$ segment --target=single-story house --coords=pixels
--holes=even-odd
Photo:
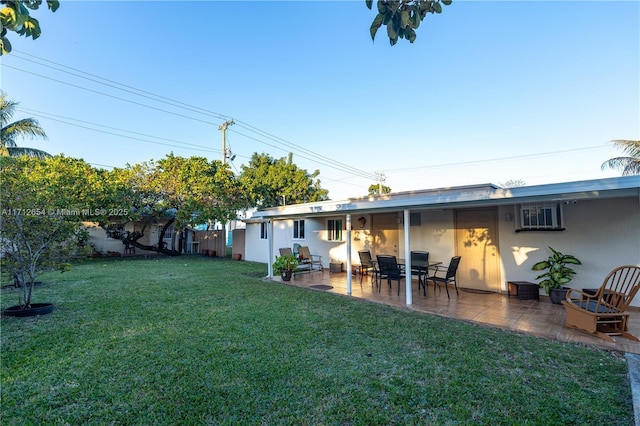
[[[118,238],[114,238],[104,229],[96,223],[90,222],[82,222],[89,235],[89,242],[93,247],[95,252],[105,254],[109,253],[130,254],[158,254],[154,251],[149,251],[133,247],[128,247]],[[175,249],[182,253],[189,254],[193,252],[198,252],[198,242],[195,237],[196,231],[190,228],[186,228],[182,231],[171,225],[165,232],[163,240],[167,247],[172,247],[173,242]],[[141,244],[146,245],[156,245],[162,229],[169,219],[159,219],[151,224],[147,224],[144,235],[137,241]],[[143,228],[143,222],[127,222],[120,231],[124,232],[132,232],[136,231],[140,232]]]
[[[324,268],[329,268],[330,264],[342,264],[347,273],[348,293],[351,287],[352,266],[359,263],[357,251],[369,248],[373,254],[392,254],[406,260],[408,252],[416,250],[428,251],[431,259],[438,259],[446,265],[455,254],[462,257],[458,273],[459,286],[482,291],[507,292],[507,281],[534,281],[540,273],[531,270],[531,265],[550,256],[549,247],[578,258],[583,264],[575,267],[577,274],[571,285],[577,288],[598,288],[607,274],[617,266],[627,264],[640,266],[640,176],[623,177],[519,187],[504,188],[491,184],[432,189],[294,205],[255,211],[246,221],[244,259],[251,261],[266,262],[269,266],[269,276],[273,276],[272,264],[281,247],[309,246],[312,254],[322,256]],[[408,306],[412,303],[411,292],[405,292]],[[640,297],[632,305],[640,307]]]

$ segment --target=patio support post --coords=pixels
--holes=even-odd
[[[273,220],[271,219],[267,221],[267,226],[268,256],[267,264],[268,266],[268,278],[273,278],[273,235]]]
[[[346,222],[347,254],[346,258],[347,262],[347,294],[350,295],[352,294],[352,279],[351,256],[351,247],[352,243],[351,238],[351,214],[346,214]]]
[[[406,305],[412,305],[412,285],[411,266],[410,243],[410,210],[405,208],[404,213],[404,219],[403,223],[404,235],[405,244],[404,245],[405,269],[406,297]]]

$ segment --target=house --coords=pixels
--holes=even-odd
[[[89,242],[96,252],[105,254],[108,253],[131,254],[159,254],[154,251],[149,251],[133,247],[127,247],[120,238],[115,238],[96,223],[90,222],[82,222],[89,235]],[[164,244],[168,247],[175,247],[179,252],[187,254],[194,252],[198,253],[199,242],[196,238],[196,231],[190,228],[186,228],[181,232],[172,225],[165,232],[163,239]],[[140,244],[153,246],[157,244],[160,233],[163,227],[169,219],[157,219],[153,224],[147,224],[144,234],[138,241]],[[120,231],[127,232],[141,231],[143,227],[143,222],[127,222]]]
[[[607,273],[615,267],[623,264],[640,265],[640,176],[623,177],[510,188],[503,188],[492,184],[432,189],[287,206],[256,211],[246,222],[245,260],[269,263],[269,276],[274,275],[271,266],[280,247],[293,247],[297,244],[309,246],[312,253],[322,256],[324,267],[341,262],[346,270],[350,290],[352,266],[358,262],[357,250],[370,249],[373,254],[393,254],[404,260],[412,249],[430,251],[430,257],[447,263],[454,254],[462,256],[458,277],[459,286],[482,291],[507,292],[507,281],[534,281],[539,273],[531,270],[533,264],[550,256],[549,246],[564,253],[577,256],[584,264],[576,267],[577,275],[571,285],[578,288],[598,288]],[[411,304],[411,292],[407,292],[407,305]],[[632,304],[640,307],[640,298]]]

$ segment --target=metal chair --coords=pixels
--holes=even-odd
[[[382,279],[386,279],[388,283],[390,288],[392,287],[391,281],[398,281],[398,295],[400,295],[400,279],[406,278],[402,266],[398,264],[395,256],[389,255],[377,255],[377,261],[379,269],[379,275],[380,283],[377,289],[380,291]]]
[[[372,283],[375,276],[377,284],[377,271],[373,260],[371,254],[369,250],[359,250],[358,253],[360,261],[360,275],[361,273],[360,282],[362,284],[363,275],[371,273],[371,279]]]
[[[279,250],[280,256],[291,255],[292,255],[292,251],[291,248],[285,247],[287,248],[279,248]]]
[[[300,246],[299,249],[300,261],[302,264],[306,264],[310,265],[310,269],[313,270],[324,272],[324,270],[322,261],[322,257],[318,255],[312,255],[310,252],[309,247],[305,246]]]
[[[426,275],[428,275],[429,257],[429,252],[423,251],[411,251],[411,272],[418,275],[418,291],[422,285],[423,289],[423,293],[425,297],[426,295]],[[425,274],[425,279],[421,278]]]
[[[459,295],[456,278],[457,270],[461,259],[460,255],[452,257],[448,267],[439,266],[435,266],[433,275],[425,278],[425,281],[430,280],[434,282],[434,293],[435,291],[435,287],[440,284],[444,285],[447,292],[448,299],[450,299],[448,288],[448,284],[453,283],[456,291],[456,294]],[[444,272],[444,276],[442,275]]]

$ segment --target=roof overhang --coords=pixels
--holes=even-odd
[[[254,212],[252,217],[244,221],[248,223],[262,222],[269,219],[277,219],[322,216],[332,216],[346,214],[362,214],[409,209],[438,209],[484,207],[546,201],[565,201],[627,197],[640,197],[640,175],[623,177],[510,188],[502,188],[492,184],[476,185],[403,192],[383,195],[352,198],[342,200],[300,204],[266,209]]]

